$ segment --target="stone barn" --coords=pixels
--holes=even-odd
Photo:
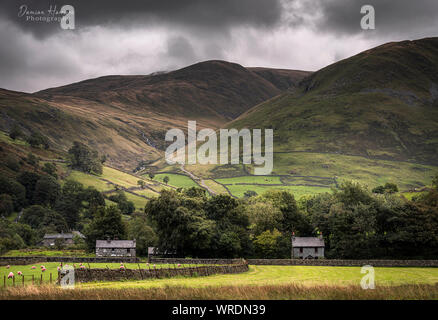
[[[96,240],[96,257],[136,257],[136,240]]]
[[[73,245],[74,243],[74,237],[78,237],[82,239],[86,239],[84,235],[78,231],[73,231],[70,233],[65,233],[49,234],[45,234],[42,241],[39,245],[50,247],[54,247],[56,243],[57,240],[59,239],[63,245]]]
[[[305,259],[313,259],[324,258],[324,251],[325,245],[322,236],[316,237],[298,237],[292,236],[292,259],[296,258]]]

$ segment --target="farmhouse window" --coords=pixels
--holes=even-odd
[[[318,248],[315,248],[315,253],[318,253]]]
[[[300,253],[303,253],[303,248],[301,246],[300,251]]]

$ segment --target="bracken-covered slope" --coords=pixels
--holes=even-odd
[[[299,73],[285,82],[288,70],[273,70],[269,79],[237,64],[221,61],[206,61],[175,71],[150,75],[128,76],[107,76],[49,89],[32,94],[11,91],[0,89],[0,130],[9,131],[14,124],[18,124],[25,132],[39,131],[48,136],[52,147],[64,151],[68,149],[76,139],[96,148],[101,154],[107,155],[109,164],[119,167],[133,169],[141,160],[155,160],[162,157],[165,145],[164,136],[166,131],[171,128],[186,128],[188,120],[196,120],[200,128],[204,127],[217,128],[235,118],[255,105],[282,93],[286,89],[297,84],[307,73]]]
[[[317,72],[302,80],[298,89],[273,98],[251,109],[229,124],[228,127],[274,128],[274,152],[297,151],[309,151],[360,155],[374,158],[410,161],[438,164],[438,38],[427,38],[421,40],[390,43],[368,50],[352,57],[333,64]]]

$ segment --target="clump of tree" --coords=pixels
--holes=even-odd
[[[26,191],[25,187],[14,179],[10,178],[0,175],[0,194],[5,194],[10,196],[13,202],[14,210],[18,211],[26,205]]]
[[[145,181],[143,180],[138,180],[137,182],[137,186],[138,184],[142,190],[143,189],[145,188]]]
[[[312,225],[323,233],[326,245],[326,257],[333,258],[363,259],[374,258],[397,258],[401,259],[410,258],[426,259],[435,258],[438,254],[438,208],[437,204],[438,194],[435,189],[415,201],[406,201],[395,195],[386,193],[383,197],[374,195],[364,187],[358,184],[348,182],[341,185],[340,190],[333,194],[319,195],[308,200],[308,216]]]
[[[126,215],[132,214],[135,210],[135,206],[133,202],[128,200],[125,193],[124,192],[120,190],[114,195],[109,196],[108,199],[116,203],[118,208],[121,212],[123,214],[128,214]]]
[[[9,194],[0,194],[0,216],[5,217],[7,217],[11,215],[14,209],[14,204],[12,198]]]
[[[87,146],[81,142],[75,141],[71,147],[68,152],[68,157],[69,163],[71,167],[82,171],[87,173],[102,174],[102,163],[97,151],[91,149]]]
[[[115,205],[107,207],[99,207],[94,214],[94,217],[90,224],[85,228],[84,234],[86,237],[86,245],[89,252],[93,252],[95,249],[96,240],[101,239],[125,239],[127,235],[125,223],[122,220],[122,216],[120,211]]]
[[[389,193],[389,194],[398,192],[398,187],[396,184],[392,183],[386,183],[385,185],[376,187],[372,190],[373,193],[382,194]]]
[[[18,139],[19,138],[24,138],[25,136],[23,132],[20,127],[16,124],[14,124],[9,133],[9,137],[14,140]]]
[[[170,190],[163,190],[160,196],[149,201],[145,208],[145,212],[158,237],[158,245],[161,250],[175,251],[182,256],[227,257],[236,257],[241,256],[250,248],[249,231],[249,222],[241,203],[228,195],[219,195],[209,198],[205,195],[205,190],[197,188]]]
[[[150,225],[148,224],[146,215],[143,213],[139,213],[132,217],[127,224],[128,239],[136,239],[136,253],[141,256],[148,256],[148,247],[154,247],[158,244],[158,239],[156,234]]]
[[[56,164],[50,162],[46,162],[42,168],[42,171],[55,178],[56,179],[58,178],[57,171],[57,169]]]
[[[26,139],[29,144],[33,147],[40,148],[49,149],[50,145],[49,140],[47,137],[42,134],[38,132],[32,132]]]
[[[255,197],[258,195],[257,192],[256,192],[252,190],[248,190],[244,192],[244,198],[248,198]]]

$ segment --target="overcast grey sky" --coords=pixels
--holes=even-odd
[[[438,35],[438,0],[432,0],[198,0],[125,0],[121,1],[101,0],[86,1],[82,0],[0,0],[0,88],[30,92],[95,77],[112,74],[148,74],[156,71],[171,70],[204,60],[221,59],[245,65],[308,70],[316,70],[334,62],[388,41],[410,40]],[[23,4],[31,11],[47,11],[51,5],[59,10],[65,3],[75,7],[75,30],[62,30],[57,22],[44,22],[26,21],[26,15],[19,17],[19,9]],[[376,12],[376,30],[363,31],[360,27],[361,14],[359,9],[366,4],[374,5]]]

